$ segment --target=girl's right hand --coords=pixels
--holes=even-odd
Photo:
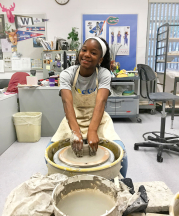
[[[79,132],[75,131],[72,131],[72,135],[71,136],[70,141],[72,148],[72,150],[76,153],[82,150],[83,148],[83,140],[80,130]]]

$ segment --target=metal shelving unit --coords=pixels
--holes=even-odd
[[[160,84],[163,85],[163,92],[165,92],[166,74],[167,64],[169,63],[174,64],[178,64],[179,62],[179,61],[175,62],[172,62],[173,59],[177,57],[179,58],[179,52],[169,52],[169,43],[179,42],[179,38],[175,37],[169,37],[170,35],[170,27],[176,28],[174,27],[179,27],[179,25],[170,25],[167,23],[165,23],[165,24],[159,27],[157,31],[157,38],[156,49],[155,68],[155,72],[159,73],[163,73],[163,83]],[[160,68],[163,70],[158,70],[156,69]]]

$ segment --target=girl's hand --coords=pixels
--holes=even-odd
[[[99,139],[97,133],[97,131],[89,130],[88,129],[88,133],[87,137],[88,143],[93,151],[94,152],[96,152],[98,148]]]
[[[70,139],[71,146],[73,151],[76,153],[82,150],[83,148],[83,139],[80,131],[72,131],[72,135]]]

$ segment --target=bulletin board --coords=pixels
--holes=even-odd
[[[46,40],[46,31],[47,31],[46,27],[47,25],[46,14],[18,14],[14,13],[15,17],[15,22],[13,23],[9,23],[6,14],[4,14],[4,19],[5,25],[7,25],[8,26],[10,31],[15,30],[17,30],[18,42],[16,46],[13,46],[12,42],[11,45],[7,50],[3,50],[4,42],[8,43],[7,42],[7,41],[2,42],[2,39],[0,39],[0,49],[2,52],[2,58],[4,62],[4,72],[10,72],[23,71],[27,72],[31,70],[31,69],[42,70],[42,53],[44,49],[43,48],[40,43],[35,40],[39,37],[41,37]],[[18,60],[16,66],[12,68],[12,63],[13,63],[12,59],[16,59],[15,52],[21,54],[21,58],[17,57],[17,59],[23,59],[24,61],[24,66],[26,63],[27,67],[25,70],[20,70],[18,67]],[[22,22],[23,26],[20,26],[18,20]],[[17,65],[17,69],[16,71],[16,67]]]
[[[115,57],[115,61],[120,63],[120,68],[122,69],[129,70],[133,70],[136,65],[136,58],[137,36],[137,23],[138,15],[136,14],[84,14],[82,17],[82,23],[83,33],[82,37],[83,43],[88,37],[97,36],[104,38],[108,43],[111,51],[115,49],[117,53]]]

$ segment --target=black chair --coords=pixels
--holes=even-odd
[[[162,110],[161,115],[162,113],[161,120],[161,126],[160,131],[156,131],[144,133],[143,137],[145,141],[141,143],[135,143],[134,145],[134,149],[137,150],[141,147],[156,147],[158,148],[157,161],[159,162],[163,162],[162,153],[163,150],[165,149],[174,151],[179,152],[179,136],[174,134],[168,133],[165,132],[165,128],[166,116],[165,110],[166,102],[168,101],[179,100],[179,96],[176,96],[170,93],[162,92],[158,92],[152,93],[154,92],[149,92],[149,88],[148,87],[156,78],[155,72],[148,65],[142,64],[138,64],[137,66],[139,75],[141,80],[145,81],[146,85],[146,96],[144,96],[141,91],[141,95],[143,98],[147,98],[151,101],[156,102],[162,102]]]

